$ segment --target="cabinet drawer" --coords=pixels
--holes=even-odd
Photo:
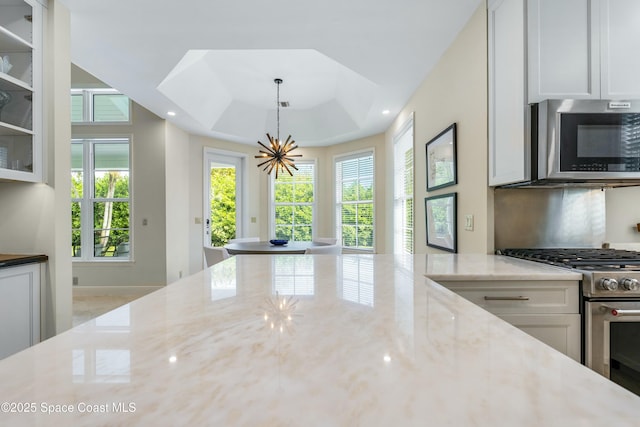
[[[468,300],[494,314],[518,314],[535,313],[540,314],[563,313],[579,313],[579,289],[578,282],[569,281],[563,282],[551,281],[547,282],[527,281],[510,282],[505,283],[480,281],[476,282],[446,282],[439,282],[447,288]]]

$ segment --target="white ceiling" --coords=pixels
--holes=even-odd
[[[265,132],[276,134],[276,78],[281,78],[280,99],[291,105],[280,110],[281,135],[292,134],[300,145],[320,146],[356,139],[385,131],[416,89],[483,0],[326,0],[315,2],[299,0],[184,0],[180,2],[141,0],[59,0],[71,11],[71,56],[74,63],[151,111],[191,133],[251,144],[264,139]],[[176,111],[176,117],[167,116],[168,111]]]

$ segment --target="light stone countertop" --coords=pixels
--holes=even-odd
[[[640,419],[640,398],[424,277],[431,274],[460,274],[493,276],[555,274],[534,263],[511,262],[492,256],[439,255],[404,257],[389,255],[294,255],[290,256],[245,255],[231,258],[6,359],[0,362],[0,402],[13,402],[9,409],[33,409],[32,413],[0,413],[0,425],[74,425],[307,426],[637,426]]]

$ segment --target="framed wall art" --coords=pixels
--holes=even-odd
[[[426,243],[428,246],[455,253],[457,252],[457,193],[449,193],[425,198],[426,234],[427,236]]]
[[[456,123],[453,123],[426,144],[427,191],[430,191],[456,184],[457,180],[456,137]]]

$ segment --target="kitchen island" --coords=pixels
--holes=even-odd
[[[241,255],[226,260],[8,358],[0,362],[1,397],[0,425],[109,425],[314,426],[603,426],[637,426],[640,419],[640,398],[453,293],[426,277],[432,275],[446,279],[462,273],[483,278],[532,277],[553,280],[574,278],[577,273],[525,261],[488,255],[342,255],[289,256]]]

